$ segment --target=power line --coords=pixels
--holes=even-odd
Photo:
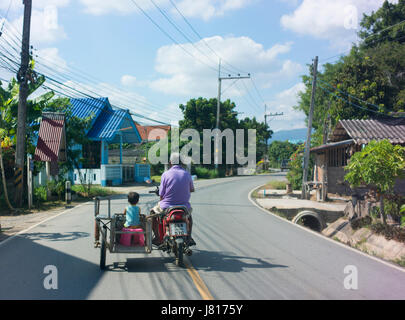
[[[357,46],[358,45],[362,42],[366,44],[365,42],[366,40],[375,36],[389,29],[399,25],[405,23],[405,20],[403,20],[396,24],[388,27],[382,30],[377,33],[371,35],[363,39],[358,40]],[[332,56],[328,58],[322,59],[321,63],[332,59],[337,57],[341,57],[344,54],[352,50],[352,48],[351,48],[344,51],[339,54]],[[390,37],[390,35],[388,35],[380,39],[377,39],[366,45],[372,45],[382,41]],[[400,40],[405,37],[404,35],[392,38],[392,40]]]
[[[158,10],[169,23],[186,39],[196,50],[206,57],[207,57],[208,60],[211,60],[213,58],[209,56],[194,44],[192,40],[173,22],[163,9],[162,9],[152,0],[150,0],[152,3]]]
[[[49,68],[47,64],[41,61],[42,60],[49,62],[66,73],[69,76],[75,78],[79,78],[79,81],[83,81],[91,83],[99,87],[104,87],[105,89],[101,88],[101,90],[107,90],[112,91],[118,94],[121,98],[125,98],[126,94],[122,91],[117,89],[111,85],[107,85],[103,83],[98,79],[93,76],[86,73],[76,68],[79,72],[75,72],[73,67],[67,67],[59,65],[52,60],[39,56],[38,54],[34,55],[41,60],[37,61],[40,66],[44,66]],[[172,114],[146,101],[141,100],[133,96],[128,96],[126,100],[128,103],[132,104],[134,100],[152,110],[153,112],[158,111],[161,115],[165,114],[167,119],[171,118]],[[12,41],[14,36],[18,39],[18,37],[14,33],[15,28],[11,25],[8,25],[8,27],[12,26],[13,30],[9,28],[9,31],[11,31],[13,37],[9,37]],[[18,52],[13,45],[9,43],[6,39],[4,39],[8,44],[11,47],[17,52]],[[72,79],[65,76],[70,82]],[[54,74],[55,77],[55,71]]]
[[[56,71],[54,70],[47,65],[43,63],[39,63],[39,65],[41,65],[52,72],[53,72],[54,76],[54,77],[63,78],[69,81],[74,83],[75,82],[70,79],[65,76],[61,76],[54,72]],[[93,91],[87,88],[84,90],[86,90],[96,95],[101,96],[101,95],[96,93]],[[7,58],[18,66],[18,63],[8,57]],[[3,40],[7,41],[8,45],[13,48],[15,49],[7,40],[3,39]],[[140,101],[141,100],[134,98],[136,97],[131,97],[131,99]],[[8,50],[3,47],[7,52],[9,54],[12,56],[12,55]],[[121,91],[115,91],[117,92],[121,95],[123,95]],[[44,71],[43,73],[42,71],[41,74],[45,75]],[[113,89],[110,86],[109,90]],[[49,75],[46,77],[50,78]],[[12,71],[16,71],[14,70],[9,70]],[[142,101],[142,103],[146,103],[144,102]],[[163,111],[159,111],[160,113]],[[58,68],[60,67],[59,65]]]
[[[341,97],[329,90],[325,88],[321,85],[317,86],[326,92],[332,95],[336,98],[345,102],[359,109],[361,109],[365,111],[372,112],[377,114],[394,118],[394,117],[391,116],[378,111],[372,110],[371,109],[360,106],[346,99]]]
[[[338,91],[343,94],[348,96],[358,101],[369,105],[375,107],[378,111],[380,108],[380,107],[372,103],[365,101],[339,89],[336,87],[318,78],[318,82],[319,81],[328,86]]]
[[[263,97],[259,91],[252,77],[251,76],[251,80],[256,91],[258,95],[264,104],[266,103],[264,99],[263,98]]]
[[[258,110],[262,111],[262,109],[258,103],[256,101],[252,95],[250,91],[247,87],[247,86],[243,81],[242,84],[245,88],[250,98],[254,104],[257,108]]]
[[[238,84],[239,83],[235,83],[235,88],[236,86],[237,90],[242,98],[243,98],[247,105],[251,107],[252,111],[256,112],[258,108],[257,106],[251,103],[252,102],[248,100],[246,96],[243,92],[243,89],[240,88]]]
[[[182,45],[171,36],[157,23],[141,8],[135,1],[136,0],[131,0],[134,4],[150,21],[164,34],[172,41],[176,44],[185,52],[193,58],[193,59],[198,60],[205,65],[216,72],[217,72],[216,68],[213,68],[215,67],[209,65],[203,61],[197,58],[191,53],[182,46],[184,45]]]
[[[89,98],[94,99],[94,97],[84,92],[72,87],[53,78],[40,72],[36,72],[36,73],[45,77],[49,81],[50,81],[53,86],[62,90],[68,91],[70,94],[62,94],[70,98],[75,98],[82,96]],[[169,125],[168,123],[162,122],[142,115],[134,112],[129,112],[130,114],[141,118],[165,125]],[[93,107],[99,109],[103,112],[107,112],[113,115],[113,111],[109,110],[105,110],[93,105]],[[9,70],[12,71],[16,71],[16,69],[13,69],[11,65],[10,66],[8,62]],[[46,85],[44,86],[56,92],[58,91]],[[116,106],[112,104],[110,105],[119,109],[126,110],[120,107],[116,107]],[[10,62],[16,62],[8,57],[7,57]],[[4,57],[5,55],[0,52]]]
[[[216,51],[211,48],[208,44],[206,40],[202,37],[185,17],[172,0],[170,0],[170,1],[172,5],[180,15],[193,32],[200,38],[207,47],[208,48],[220,59],[226,63],[228,65],[238,71],[244,73],[248,73],[244,71],[243,71],[227,62],[220,56],[216,53]],[[231,72],[232,74],[232,69]]]

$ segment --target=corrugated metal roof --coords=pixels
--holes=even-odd
[[[395,119],[354,120],[340,120],[330,138],[332,142],[344,140],[350,138],[354,140],[356,144],[366,144],[373,140],[380,140],[387,139],[394,144],[405,144],[405,118],[399,118]]]
[[[130,143],[140,143],[141,139],[140,135],[131,116],[127,110],[116,108],[113,109],[107,98],[86,98],[82,99],[71,99],[72,111],[72,115],[82,118],[85,118],[89,116],[94,115],[91,127],[87,134],[88,138],[95,140],[104,140],[113,143],[119,142],[120,139],[116,137],[117,133],[122,133],[123,137],[123,142]],[[127,128],[122,128],[122,126],[127,126]]]
[[[111,108],[111,112],[102,112],[98,117],[96,121],[91,129],[88,133],[88,137],[91,139],[109,140],[113,138],[120,128],[120,126],[127,113],[123,110],[112,110]]]
[[[72,115],[83,119],[88,117],[93,114],[96,119],[104,109],[112,109],[109,103],[108,98],[81,98],[79,99],[70,99],[70,103],[72,107],[71,109]]]
[[[348,140],[331,143],[315,147],[311,148],[310,151],[311,152],[316,152],[323,151],[330,148],[339,147],[353,144],[354,142],[353,138]]]
[[[63,113],[43,113],[39,131],[38,135],[38,139],[37,146],[35,150],[34,160],[39,161],[51,162],[60,161],[67,160],[60,157],[60,151],[65,155],[66,146],[60,143],[65,141],[63,137],[64,131],[65,117]]]

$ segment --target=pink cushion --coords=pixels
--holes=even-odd
[[[131,241],[133,246],[144,246],[144,234],[142,233],[135,233],[133,234],[121,234],[120,240],[120,244],[126,246],[131,246]],[[136,229],[124,228],[121,230],[124,232],[143,232],[143,229],[139,228]]]

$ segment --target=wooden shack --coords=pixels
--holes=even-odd
[[[349,185],[344,179],[346,173],[344,169],[353,154],[359,151],[372,140],[380,140],[387,139],[393,144],[405,145],[405,118],[393,118],[389,119],[359,120],[341,120],[329,137],[327,144],[312,148],[311,152],[315,157],[315,163],[313,177],[313,185],[318,186],[322,189],[322,196],[319,198],[324,198],[329,193],[341,195],[351,195],[352,191]],[[398,194],[405,195],[405,179],[398,179],[396,183],[394,191]]]

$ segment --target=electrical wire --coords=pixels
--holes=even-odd
[[[51,84],[57,88],[68,91],[69,94],[63,94],[70,98],[76,98],[84,96],[85,98],[95,99],[94,97],[84,92],[72,87],[53,78],[40,72],[35,72],[38,74],[44,76],[47,80],[51,82]],[[165,125],[169,125],[168,123],[162,122],[155,119],[150,118],[134,112],[129,112],[130,114],[141,118]],[[102,112],[106,112],[110,114],[114,114],[114,111],[104,109],[91,104],[95,108],[101,110]],[[4,56],[11,62],[18,64],[17,62],[0,52],[0,54]],[[111,103],[111,106],[125,111],[125,109],[116,106]],[[8,62],[9,70],[16,71],[12,67]],[[49,86],[45,86],[52,90],[57,91],[55,89]],[[82,101],[85,103],[87,101]],[[120,117],[123,118],[124,116]]]
[[[402,21],[394,25],[388,27],[382,30],[375,34],[373,34],[369,36],[364,39],[360,39],[356,45],[358,45],[361,43],[365,43],[366,40],[379,34],[389,29],[399,25],[405,23],[405,20]],[[351,48],[344,51],[339,54],[320,60],[322,63],[329,60],[333,59],[337,57],[340,57],[348,52],[352,50],[352,46]],[[390,37],[390,35],[388,35],[380,39],[377,39],[366,45],[373,45],[386,39]],[[404,38],[405,38],[405,36],[401,35],[403,36],[400,36],[392,38],[392,40],[400,40]]]
[[[43,63],[39,63],[39,65],[41,65],[47,69],[50,70],[51,68],[45,64]],[[62,78],[64,78],[69,81],[73,82],[75,82],[70,79],[66,77],[60,76],[59,79]],[[7,42],[10,47],[15,49],[12,44],[10,44],[7,40],[3,38],[3,40],[7,41]],[[7,53],[11,55],[10,51],[9,51],[3,47],[3,49],[5,49]],[[13,62],[18,66],[19,66],[18,62],[11,60]],[[118,92],[121,96],[122,94],[122,92],[120,91],[116,91],[115,89],[115,92]],[[86,89],[94,94],[94,91],[92,91],[87,88]],[[137,100],[135,97],[130,97],[132,98],[130,99]],[[138,99],[138,101],[145,103],[145,102],[142,101]],[[40,73],[45,74],[45,72],[42,72]],[[55,74],[54,72],[54,77],[56,77]],[[109,88],[107,89],[111,90],[111,88]],[[99,96],[101,95],[97,94],[95,94]],[[162,113],[162,111],[160,111],[158,112]],[[13,70],[11,71],[16,71],[14,70]],[[155,108],[154,111],[156,111]],[[169,115],[168,118],[170,118]],[[156,119],[152,120],[153,121]],[[10,60],[9,58],[8,60]],[[132,104],[132,101],[131,102]]]
[[[132,2],[156,27],[173,42],[179,46],[180,48],[194,59],[200,61],[200,62],[216,72],[218,71],[217,69],[209,65],[203,61],[194,56],[194,55],[184,48],[184,46],[177,41],[156,22],[153,20],[151,16],[147,14],[147,12],[138,5],[135,0],[131,0]]]
[[[211,48],[207,42],[197,31],[186,18],[178,8],[172,0],[170,0],[170,1],[172,5],[179,14],[190,28],[194,33],[195,34],[199,37],[207,47],[209,49],[222,61],[229,66],[234,69],[238,71],[238,72],[247,73],[247,72],[240,69],[236,67],[229,63],[225,60],[219,55],[218,55],[216,51]]]
[[[338,91],[343,94],[356,100],[365,104],[372,106],[378,110],[380,109],[380,107],[374,104],[363,100],[359,98],[341,90],[334,86],[318,78],[318,82],[319,81],[324,84]]]
[[[387,114],[366,108],[358,105],[346,99],[339,96],[328,89],[324,88],[322,85],[318,85],[319,88],[332,95],[336,98],[345,102],[357,108],[368,112],[372,112],[378,114],[382,116],[388,116],[386,117],[396,118]]]

